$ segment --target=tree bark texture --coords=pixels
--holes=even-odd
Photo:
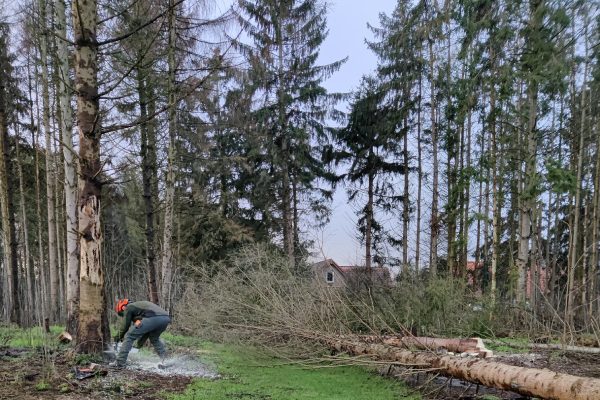
[[[8,93],[5,83],[8,79],[6,75],[9,69],[3,63],[8,60],[8,54],[0,54],[0,173],[0,205],[2,225],[3,264],[6,271],[6,287],[7,311],[10,322],[20,323],[19,279],[18,275],[19,271],[15,228],[14,197],[14,186],[12,177],[8,125],[8,111],[7,107]],[[6,43],[0,43],[0,51],[8,51]]]
[[[438,146],[436,112],[437,114],[437,105],[435,91],[435,58],[432,40],[430,38],[429,43],[430,84],[430,105],[431,113],[430,117],[431,133],[433,178],[432,183],[432,200],[430,224],[430,244],[429,271],[432,276],[437,275],[437,256],[440,224],[438,212],[439,185]]]
[[[21,221],[23,238],[23,258],[25,269],[25,279],[27,291],[26,297],[27,301],[25,308],[26,316],[22,320],[27,326],[31,326],[35,320],[35,299],[39,298],[35,295],[34,275],[33,266],[30,258],[31,258],[29,243],[29,228],[26,205],[25,188],[23,176],[22,161],[20,157],[20,136],[17,124],[15,147],[15,151],[19,184],[19,192]]]
[[[58,91],[61,114],[61,136],[63,153],[66,230],[66,291],[67,331],[75,335],[76,329],[79,298],[79,252],[77,228],[77,191],[76,162],[72,136],[72,116],[69,71],[69,66],[68,62],[69,56],[66,43],[61,37],[66,37],[66,9],[64,0],[55,0],[55,30],[57,34]]]
[[[80,237],[80,304],[77,342],[79,351],[83,353],[102,353],[108,334],[105,330],[106,312],[104,292],[104,276],[101,255],[102,234],[100,221],[101,195],[100,129],[97,72],[97,54],[98,48],[96,36],[97,22],[97,4],[95,0],[80,1],[74,0],[72,4],[72,14],[76,48],[75,55],[75,87],[77,95],[77,117],[80,147],[79,182],[80,191],[78,207],[78,229]]]
[[[150,301],[154,303],[159,303],[158,295],[156,250],[155,220],[154,183],[156,180],[156,149],[155,145],[156,139],[155,127],[152,121],[148,121],[148,110],[151,94],[149,87],[147,74],[144,69],[138,68],[137,74],[139,103],[141,118],[140,131],[142,166],[143,192],[145,214],[146,264],[148,280],[148,293]]]
[[[49,89],[48,56],[49,45],[47,21],[46,20],[48,4],[43,0],[39,0],[42,35],[41,36],[40,52],[42,73],[42,92],[43,122],[45,138],[45,163],[46,193],[48,248],[48,264],[50,283],[50,294],[49,317],[53,323],[58,320],[59,296],[59,279],[58,275],[55,209],[55,201],[53,183],[53,173],[52,146],[50,122],[50,102]]]
[[[175,57],[176,26],[175,23],[175,12],[173,0],[169,0],[168,28],[169,26],[168,69],[168,129],[169,137],[166,180],[165,185],[165,210],[163,230],[162,273],[162,277],[161,299],[165,309],[170,311],[171,307],[172,294],[173,266],[173,255],[172,244],[175,195],[175,187],[174,189],[175,175],[174,167],[176,153],[177,121],[177,106],[175,88],[175,72],[176,68]]]
[[[368,177],[367,202],[365,209],[365,267],[367,268],[369,280],[372,276],[372,254],[371,254],[373,238],[373,217],[374,209],[373,205],[374,199],[374,174],[369,172]],[[371,154],[372,150],[370,150],[369,158],[372,158]],[[372,281],[367,283],[371,286]]]

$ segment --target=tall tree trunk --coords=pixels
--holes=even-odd
[[[492,301],[495,303],[497,283],[496,278],[499,254],[499,246],[501,217],[500,212],[501,212],[499,184],[498,169],[498,153],[496,125],[497,110],[496,109],[496,99],[495,76],[490,83],[490,120],[488,128],[490,132],[490,147],[491,145],[490,159],[492,179],[492,253],[490,271],[490,293]],[[490,58],[495,61],[494,49],[490,45]],[[493,62],[492,68],[492,75],[495,75],[495,62]]]
[[[533,231],[532,222],[532,214],[535,210],[537,196],[535,195],[536,185],[536,173],[537,131],[536,125],[537,119],[537,105],[538,91],[537,84],[533,78],[528,84],[527,91],[528,111],[527,122],[525,158],[524,183],[520,194],[519,227],[519,241],[517,261],[516,263],[518,276],[517,285],[517,301],[521,302],[525,301],[525,291],[527,271],[530,259],[530,243]]]
[[[590,301],[588,311],[589,315],[595,315],[598,310],[598,300],[597,292],[598,281],[596,272],[598,268],[599,256],[598,258],[599,251],[598,247],[600,239],[600,166],[600,140],[597,133],[597,121],[594,121],[592,131],[596,141],[596,160],[594,181],[593,202],[591,237],[590,271],[589,290]]]
[[[154,124],[148,120],[148,109],[150,105],[151,92],[148,87],[148,72],[138,67],[137,74],[139,103],[141,118],[143,122],[140,125],[140,132],[142,167],[143,191],[145,218],[146,267],[148,283],[148,293],[150,301],[158,304],[158,296],[156,256],[156,249],[154,223],[155,219],[154,187],[153,176],[156,170],[155,140],[156,136],[154,132]]]
[[[72,116],[68,56],[68,51],[65,41],[57,38],[57,64],[59,77],[57,89],[58,88],[61,116],[61,132],[64,166],[64,181],[66,228],[66,291],[67,331],[74,335],[77,331],[77,326],[79,298],[79,255],[77,227],[77,195],[76,162],[72,136]],[[66,38],[66,12],[64,0],[55,0],[56,23],[55,30],[58,38]]]
[[[169,33],[168,42],[168,131],[169,137],[166,180],[165,185],[165,209],[163,239],[162,266],[162,288],[161,292],[162,302],[166,310],[171,311],[173,270],[173,251],[172,246],[175,193],[174,183],[175,179],[174,166],[175,160],[177,129],[177,110],[175,78],[176,70],[175,53],[176,31],[174,0],[169,0],[168,23]]]
[[[371,285],[372,281],[372,256],[371,252],[372,248],[373,211],[374,209],[373,205],[374,197],[374,174],[369,171],[368,176],[367,203],[365,209],[365,266],[367,270],[369,280],[368,284]],[[370,150],[369,159],[373,156],[371,154],[372,150]]]
[[[568,270],[567,277],[567,291],[566,316],[565,320],[572,330],[574,328],[573,324],[575,316],[575,273],[578,268],[580,259],[579,251],[581,216],[582,179],[583,175],[584,141],[585,109],[584,104],[585,104],[587,69],[587,64],[586,62],[581,98],[581,130],[577,136],[579,138],[576,155],[577,159],[576,168],[576,187],[574,199],[572,218],[572,224],[569,237]]]
[[[41,311],[38,315],[40,320],[43,318],[47,318],[50,312],[48,282],[48,272],[45,263],[44,251],[42,237],[43,222],[41,204],[40,161],[39,157],[40,151],[37,144],[38,142],[37,136],[40,131],[36,132],[34,115],[33,110],[33,96],[32,92],[33,88],[30,79],[28,83],[30,105],[30,120],[32,139],[32,147],[35,154],[34,158],[35,166],[35,189],[37,229],[37,253],[39,282],[39,294],[38,298],[42,299],[40,306]],[[35,96],[35,106],[37,121],[41,121],[40,114],[39,96]],[[37,80],[38,72],[37,67],[34,68],[36,80],[35,87],[39,87]],[[30,60],[28,57],[28,72],[31,69]],[[30,71],[27,76],[32,76]]]
[[[10,322],[20,323],[19,278],[18,253],[15,230],[14,199],[14,187],[12,175],[9,135],[8,128],[8,91],[5,85],[9,77],[5,75],[9,70],[4,63],[8,61],[8,54],[0,54],[0,172],[0,206],[2,225],[3,265],[6,270],[7,283],[6,288],[8,301],[7,309]],[[7,43],[0,43],[0,52],[8,51]]]
[[[53,124],[53,135],[52,139],[53,143],[57,143],[58,147],[53,158],[53,187],[55,191],[54,196],[56,200],[55,207],[55,221],[64,221],[62,212],[65,208],[61,182],[65,181],[61,174],[60,166],[64,163],[62,159],[62,141],[59,136],[60,136],[59,128]],[[65,237],[63,234],[63,223],[55,223],[57,243],[57,247],[58,293],[59,305],[58,322],[63,323],[65,322],[64,318],[66,309],[65,304],[66,297],[65,284],[65,271],[63,259],[65,255],[64,252]],[[62,126],[62,115],[60,107],[60,100],[57,91],[56,94],[55,102],[56,110],[56,115],[55,122]],[[58,80],[58,71],[55,67],[53,76],[55,84]]]
[[[104,276],[101,255],[102,236],[100,219],[101,203],[101,191],[100,130],[97,74],[98,70],[97,59],[98,48],[96,35],[97,23],[97,4],[95,0],[80,1],[74,0],[72,6],[73,29],[75,38],[75,88],[77,96],[77,116],[79,136],[79,185],[81,189],[78,207],[78,229],[80,236],[80,303],[77,344],[80,353],[101,353],[110,333],[105,330],[107,326],[104,286]]]
[[[48,247],[48,263],[50,282],[50,294],[49,317],[52,322],[57,321],[59,300],[58,295],[59,283],[57,257],[55,217],[55,200],[53,186],[53,175],[52,144],[50,128],[50,101],[49,92],[48,53],[49,45],[46,16],[47,4],[44,0],[39,1],[42,30],[40,49],[42,76],[43,121],[45,137],[45,162],[47,221]]]
[[[430,86],[431,128],[432,158],[433,177],[432,178],[432,200],[430,224],[430,244],[429,271],[432,277],[437,275],[437,257],[439,233],[439,220],[438,209],[439,185],[438,181],[439,177],[438,154],[437,122],[436,118],[437,105],[435,91],[435,57],[433,47],[433,40],[429,38],[429,48]]]
[[[466,137],[461,148],[461,170],[465,180],[466,178],[463,191],[461,191],[462,218],[459,233],[461,247],[458,260],[459,260],[459,266],[465,274],[468,261],[468,257],[470,220],[469,216],[470,214],[471,177],[471,147],[472,125],[472,110],[469,108],[467,116],[467,128]],[[466,175],[464,171],[469,171]]]
[[[477,219],[476,230],[475,259],[476,265],[479,265],[482,257],[481,241],[482,229],[482,221],[484,197],[483,183],[484,169],[483,171],[484,163],[484,159],[486,152],[486,147],[485,136],[482,132],[480,136],[479,145],[479,169],[478,167],[479,183],[477,201],[477,213],[479,217]],[[486,119],[485,108],[482,112],[481,120],[485,125]],[[482,92],[482,100],[483,104],[486,104],[486,100],[485,91]],[[487,268],[486,264],[483,268]],[[483,288],[483,280],[482,282],[482,290]],[[485,256],[483,256],[484,260]],[[487,214],[486,219],[487,221]]]
[[[299,217],[298,184],[298,179],[297,175],[293,172],[291,181],[292,189],[292,205],[293,227],[293,241],[295,261],[294,265],[298,266],[300,262],[301,256],[300,248],[299,227]]]
[[[420,271],[421,234],[421,223],[422,213],[421,206],[422,196],[423,178],[422,141],[422,126],[421,128],[422,120],[422,75],[419,75],[419,88],[418,105],[417,118],[417,176],[418,174],[417,183],[417,198],[416,221],[415,256],[415,268],[417,272]]]
[[[24,250],[23,259],[25,267],[25,278],[27,290],[26,299],[27,297],[27,304],[25,308],[26,316],[23,321],[27,326],[31,326],[34,322],[36,298],[35,293],[34,277],[33,268],[30,257],[29,239],[29,235],[25,193],[22,165],[20,155],[20,142],[19,125],[15,123],[15,130],[17,134],[15,140],[15,151],[19,184],[19,191],[21,218],[21,230],[23,234],[23,244]]]
[[[409,272],[408,257],[408,232],[410,212],[409,203],[409,167],[408,144],[408,129],[407,128],[403,140],[403,155],[404,177],[403,209],[402,234],[403,241],[402,252],[402,270],[403,274],[407,274]],[[408,121],[406,117],[404,119],[404,127],[408,128]]]

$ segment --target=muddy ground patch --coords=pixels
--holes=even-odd
[[[73,371],[76,366],[84,367],[89,365],[88,360],[82,359],[67,350],[59,350],[0,348],[0,399],[19,399],[23,400],[38,399],[66,400],[95,399],[139,399],[143,400],[164,399],[166,393],[182,393],[195,376],[213,378],[217,376],[191,355],[174,355],[169,362],[174,364],[165,369],[157,369],[158,359],[141,355],[133,357],[127,369],[121,370],[111,369],[102,364],[98,370],[102,372],[87,379],[77,380]],[[200,373],[193,373],[197,368]]]

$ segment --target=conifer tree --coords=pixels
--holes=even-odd
[[[337,142],[339,149],[335,154],[336,163],[348,163],[348,171],[339,177],[349,183],[348,190],[349,200],[358,204],[358,226],[361,240],[364,244],[366,268],[370,271],[373,261],[379,264],[389,261],[385,259],[383,249],[391,237],[377,214],[392,212],[403,199],[403,194],[396,194],[394,179],[399,175],[406,173],[404,164],[396,162],[402,150],[400,138],[396,131],[394,122],[397,110],[385,104],[386,93],[373,77],[364,77],[352,104],[347,126],[337,132]],[[366,190],[366,196],[362,195]]]
[[[322,85],[323,80],[336,71],[343,61],[337,61],[327,65],[317,65],[318,50],[326,35],[326,5],[316,0],[257,0],[253,1],[239,0],[238,20],[252,40],[252,44],[237,43],[238,47],[246,57],[249,63],[250,86],[259,105],[254,111],[255,125],[253,129],[257,145],[266,150],[253,149],[264,173],[254,174],[257,179],[253,185],[261,198],[270,198],[272,193],[276,193],[276,204],[253,204],[260,216],[260,220],[272,234],[281,235],[284,250],[291,264],[295,264],[301,222],[297,210],[300,197],[310,193],[317,178],[323,177],[325,171],[317,167],[313,143],[323,142],[326,135],[325,119],[332,110],[332,104],[341,96],[328,94]]]

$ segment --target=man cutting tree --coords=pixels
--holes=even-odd
[[[121,299],[116,304],[115,309],[118,315],[124,318],[122,327],[114,339],[116,343],[123,341],[115,361],[109,364],[117,368],[125,368],[128,355],[135,341],[141,346],[148,338],[163,362],[166,355],[166,351],[163,343],[159,338],[171,321],[167,311],[152,302],[146,301],[141,301],[131,302],[127,299]]]

